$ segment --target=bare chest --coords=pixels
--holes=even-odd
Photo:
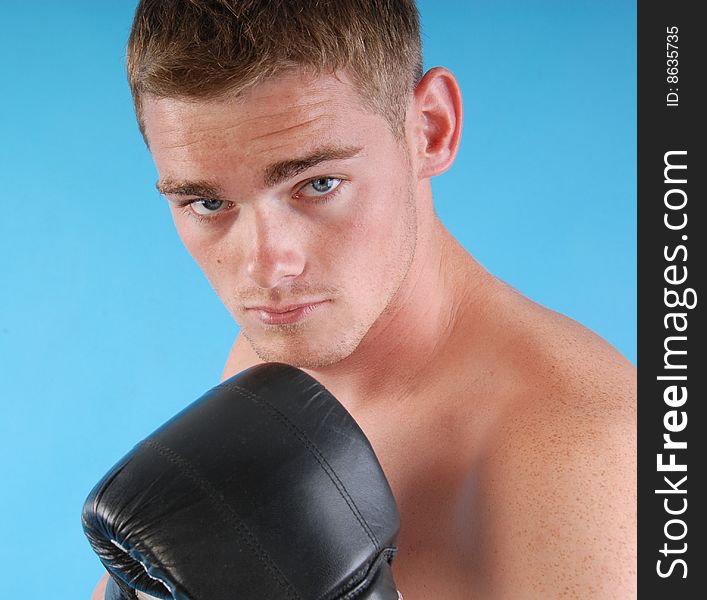
[[[486,451],[484,441],[497,413],[492,410],[494,397],[488,389],[484,395],[488,402],[479,402],[461,385],[449,378],[455,384],[453,394],[439,386],[432,392],[423,394],[395,413],[370,415],[362,414],[354,415],[370,441],[386,475],[400,512],[401,526],[397,542],[398,552],[392,565],[396,583],[405,600],[473,600],[482,598],[478,539],[475,525],[479,519],[478,500],[481,485],[476,467]]]
[[[398,553],[392,564],[396,583],[405,600],[470,600],[481,597],[474,593],[474,574],[473,570],[475,546],[471,531],[474,491],[467,461],[459,454],[447,454],[438,442],[437,447],[418,448],[417,452],[408,449],[392,453],[383,449],[379,457],[397,502],[401,518],[401,526],[397,542]]]
[[[401,517],[402,521],[401,530],[398,540],[398,553],[393,563],[393,572],[397,587],[405,600],[471,600],[479,597],[474,591],[473,557],[469,541],[461,529],[454,529],[452,514],[447,512],[428,516],[417,515],[426,521],[414,520],[403,511]]]

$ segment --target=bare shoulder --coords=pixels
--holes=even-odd
[[[243,335],[239,334],[234,342],[228,357],[222,374],[221,381],[223,381],[250,367],[262,362],[252,349],[249,343]]]
[[[479,462],[477,512],[485,517],[476,521],[476,538],[484,545],[478,560],[491,598],[635,598],[636,554],[636,380],[634,367],[604,340],[576,322],[523,299],[500,310],[518,311],[513,320],[509,370],[514,381],[512,398],[505,403],[490,432]]]

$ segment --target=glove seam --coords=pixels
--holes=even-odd
[[[376,551],[380,551],[380,543],[375,534],[370,528],[361,514],[356,504],[343,483],[339,478],[336,472],[326,460],[317,447],[300,428],[268,401],[249,390],[242,388],[236,383],[227,382],[226,386],[231,390],[259,403],[267,407],[281,423],[292,430],[295,435],[305,447],[314,457],[332,481],[354,516],[375,547]]]
[[[263,563],[275,581],[285,589],[289,600],[302,600],[294,587],[280,570],[264,548],[258,543],[257,539],[235,512],[222,495],[205,479],[200,475],[198,470],[187,460],[172,449],[152,439],[146,439],[142,443],[152,449],[166,460],[174,465],[206,494],[221,510],[222,515],[235,527],[237,533],[251,546],[259,560]]]

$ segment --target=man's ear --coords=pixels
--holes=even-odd
[[[413,106],[416,132],[416,145],[419,168],[418,174],[419,178],[428,178],[445,172],[453,163],[460,143],[463,113],[461,92],[458,82],[448,68],[436,67],[427,72],[419,82],[414,92]]]

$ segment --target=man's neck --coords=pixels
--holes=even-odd
[[[375,410],[379,405],[390,407],[397,401],[404,402],[423,386],[425,381],[441,365],[449,364],[451,339],[461,318],[468,318],[469,309],[491,276],[458,244],[436,217],[427,234],[419,237],[414,257],[407,275],[385,311],[366,335],[354,353],[346,359],[326,368],[307,370],[328,388],[352,412]]]

